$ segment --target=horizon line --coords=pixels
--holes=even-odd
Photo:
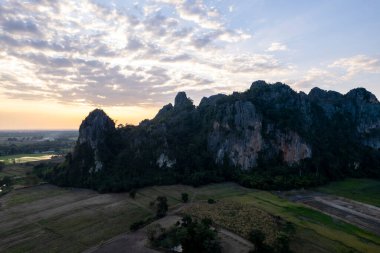
[[[37,129],[0,129],[0,132],[29,132],[46,131],[79,131],[79,129],[41,129],[35,128]]]

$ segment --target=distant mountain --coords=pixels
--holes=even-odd
[[[183,91],[176,94],[174,106],[170,104],[164,106],[152,120],[144,120],[137,126],[125,126],[116,128],[114,123],[102,110],[97,109],[90,113],[80,126],[80,134],[74,152],[68,155],[65,162],[45,175],[47,179],[57,184],[69,186],[89,187],[102,191],[120,191],[152,184],[186,183],[195,185],[226,180],[235,180],[247,186],[269,189],[301,187],[320,184],[329,180],[350,176],[363,176],[380,177],[380,104],[375,96],[363,88],[354,89],[344,95],[333,91],[327,91],[316,88],[312,89],[309,94],[295,91],[283,83],[268,84],[264,81],[255,81],[246,92],[235,92],[231,95],[218,94],[201,100],[199,106],[195,106]]]

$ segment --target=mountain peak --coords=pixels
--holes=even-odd
[[[254,89],[253,88],[266,86],[269,84],[267,83],[263,80],[259,80],[252,82],[252,83],[250,87],[250,89]]]
[[[177,107],[182,107],[188,105],[193,105],[193,103],[191,99],[187,97],[186,93],[184,92],[178,92],[175,98],[175,100],[174,107],[179,108]]]
[[[104,134],[106,132],[115,130],[115,123],[103,110],[99,109],[95,109],[83,120],[79,130],[79,143],[89,143],[93,148],[97,145],[94,140],[99,140]]]
[[[375,95],[368,91],[364,88],[356,88],[351,90],[345,95],[346,97],[357,101],[371,103],[379,103],[379,102]]]
[[[89,118],[102,117],[106,116],[104,117],[108,117],[107,114],[101,109],[97,108],[95,109],[89,113],[89,114],[86,119]]]
[[[175,98],[175,106],[178,106],[184,103],[188,100],[187,96],[185,92],[178,92]]]
[[[83,121],[80,128],[84,128],[86,127],[95,125],[100,126],[100,125],[109,127],[114,128],[114,124],[115,124],[111,118],[101,109],[97,108],[90,112],[88,116]]]
[[[343,95],[338,92],[334,91],[328,91],[321,89],[317,87],[315,87],[311,89],[308,95],[309,98],[313,101],[323,100],[324,101],[334,101],[342,98]]]
[[[99,149],[105,145],[108,134],[115,131],[115,123],[102,109],[96,109],[89,113],[89,114],[82,123],[79,130],[78,144],[82,144],[87,145],[91,148],[94,155],[94,165],[88,170],[91,172],[97,172],[103,168],[103,163],[100,159]]]

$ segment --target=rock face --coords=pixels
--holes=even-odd
[[[201,121],[205,121],[204,114],[208,114],[209,118],[204,123],[188,131],[205,132],[207,149],[216,164],[222,164],[227,161],[234,166],[244,170],[249,170],[257,167],[259,159],[280,159],[285,163],[289,165],[295,164],[304,159],[313,157],[313,145],[305,133],[313,127],[313,113],[311,108],[316,106],[321,109],[326,120],[331,120],[335,115],[342,114],[346,115],[356,130],[357,138],[362,144],[375,148],[380,148],[380,104],[374,95],[362,88],[355,89],[344,95],[337,92],[313,88],[308,95],[301,92],[297,93],[288,86],[281,83],[269,84],[263,81],[255,81],[245,93],[235,93],[230,96],[220,94],[202,99],[198,108],[193,106],[192,100],[188,98],[185,92],[180,92],[175,96],[174,106],[170,104],[164,106],[152,121],[144,120],[139,127],[145,129],[151,129],[143,136],[129,136],[134,150],[143,150],[143,143],[156,139],[154,162],[159,168],[176,166],[176,159],[174,155],[173,146],[178,140],[170,141],[170,135],[182,127],[185,120],[193,123],[194,117]],[[103,165],[99,153],[100,147],[104,146],[107,134],[115,130],[115,124],[102,110],[96,109],[85,119],[80,127],[80,132],[78,144],[88,144],[93,151],[95,165],[89,169],[92,173],[103,169]]]
[[[137,126],[127,126],[115,129],[115,123],[101,110],[97,109],[90,113],[80,126],[78,142],[72,157],[67,159],[65,170],[57,170],[65,184],[74,185],[72,181],[79,177],[75,186],[99,184],[104,179],[112,177],[108,182],[123,185],[124,189],[139,186],[142,178],[145,185],[159,183],[185,182],[188,177],[194,182],[208,181],[211,177],[218,179],[220,171],[239,169],[245,171],[255,171],[266,170],[270,166],[283,170],[308,167],[313,175],[324,170],[326,175],[332,178],[336,172],[343,174],[361,170],[377,175],[371,164],[380,162],[380,104],[374,95],[362,88],[355,89],[344,95],[337,92],[313,88],[309,94],[296,92],[283,83],[268,84],[263,81],[255,81],[247,91],[228,95],[218,94],[205,99],[204,97],[197,108],[184,92],[179,92],[175,98],[174,104],[165,105],[152,120],[144,120]],[[106,187],[119,190],[114,184]],[[328,171],[333,168],[333,172]]]
[[[172,168],[174,164],[175,166],[176,161],[174,160],[170,160],[168,156],[163,153],[162,153],[157,160],[157,164],[159,167],[160,168],[165,168],[163,167]]]
[[[115,131],[115,125],[114,121],[110,119],[104,111],[100,109],[96,109],[90,113],[82,123],[79,130],[78,145],[85,145],[89,147],[92,151],[94,155],[94,167],[89,168],[89,172],[97,172],[103,169],[103,163],[100,158],[100,151],[105,144],[106,146],[106,140],[109,134]],[[76,155],[74,152],[74,156]]]
[[[312,152],[311,145],[305,142],[299,135],[294,132],[290,131],[284,133],[282,132],[278,132],[277,137],[277,141],[279,148],[283,155],[283,161],[289,164],[293,164],[298,162],[306,158],[311,158],[312,156]]]
[[[248,170],[257,166],[257,161],[261,151],[266,152],[272,157],[278,156],[282,152],[284,162],[291,164],[296,163],[303,159],[312,157],[311,146],[304,141],[299,135],[291,131],[284,131],[277,129],[272,125],[267,127],[264,134],[266,136],[274,136],[270,138],[263,137],[263,117],[257,111],[251,102],[236,101],[235,103],[221,108],[218,112],[219,117],[213,122],[213,128],[209,135],[208,142],[210,151],[214,154],[215,159],[217,163],[223,163],[226,157],[235,166],[244,170]]]
[[[322,108],[325,114],[330,118],[334,115],[339,114],[345,115],[350,119],[351,123],[357,130],[358,138],[361,142],[363,144],[377,149],[380,148],[380,103],[374,95],[363,88],[354,89],[343,95],[333,91],[325,91],[318,88],[313,88],[309,94],[310,100],[312,101]]]
[[[208,138],[209,149],[213,154],[217,163],[223,163],[226,157],[235,166],[240,167],[245,170],[255,167],[257,164],[258,153],[263,149],[264,141],[261,134],[262,130],[262,120],[260,115],[256,111],[254,105],[250,102],[246,102],[236,101],[234,104],[228,105],[218,110],[217,119],[213,122],[213,126]]]

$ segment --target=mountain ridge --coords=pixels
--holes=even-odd
[[[269,84],[260,80],[253,83],[246,92],[235,92],[230,95],[219,94],[203,98],[197,107],[185,92],[179,92],[175,98],[174,106],[170,103],[164,106],[153,119],[143,121],[137,126],[120,126],[116,128],[114,122],[100,109],[95,110],[81,123],[79,139],[73,153],[68,155],[65,162],[53,170],[48,176],[51,181],[58,184],[93,188],[103,191],[118,191],[153,184],[189,183],[195,185],[226,180],[236,180],[250,186],[271,187],[277,177],[281,188],[290,187],[294,184],[308,186],[347,176],[379,176],[380,120],[380,103],[374,95],[363,88],[356,88],[343,95],[337,92],[314,88],[307,94],[295,91],[285,84],[279,83]],[[294,182],[287,186],[289,180]]]

